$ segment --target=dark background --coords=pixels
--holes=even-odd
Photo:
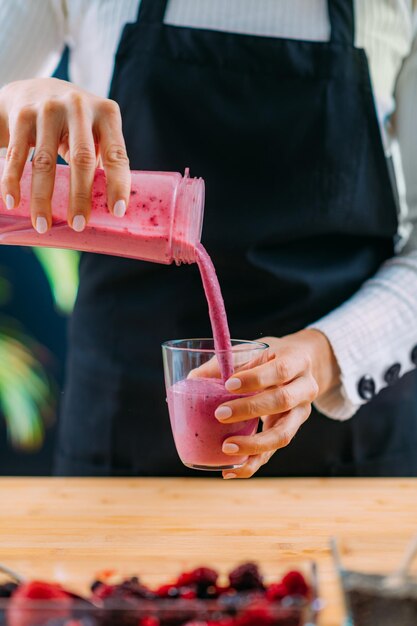
[[[66,334],[67,318],[56,312],[48,282],[42,269],[31,249],[11,246],[0,246],[0,273],[5,276],[11,287],[11,297],[9,302],[1,308],[1,314],[19,321],[23,328],[41,344],[47,348],[50,354],[48,369],[62,390],[66,347]],[[4,420],[0,413],[0,475],[47,475],[51,473],[52,468],[56,427],[56,420],[47,430],[43,447],[36,453],[19,452],[11,447],[7,439],[7,434]],[[68,52],[66,49],[54,76],[67,80]]]

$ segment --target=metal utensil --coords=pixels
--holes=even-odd
[[[388,576],[384,579],[382,584],[385,589],[392,589],[401,586],[405,581],[407,577],[408,571],[417,553],[417,534],[411,541],[408,546],[402,559],[400,565],[397,570]]]
[[[13,570],[4,565],[0,563],[0,573],[4,574],[14,581],[20,584],[24,582],[25,581],[24,577],[19,574]]]

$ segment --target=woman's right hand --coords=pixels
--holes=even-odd
[[[123,216],[129,201],[131,180],[128,159],[122,129],[120,110],[114,101],[93,95],[65,81],[49,78],[17,81],[4,86],[0,91],[0,147],[8,147],[1,185],[2,197],[8,209],[12,210],[20,201],[20,181],[30,149],[35,148],[32,165],[31,214],[32,223],[38,232],[44,233],[52,226],[51,203],[54,185],[57,154],[70,164],[70,194],[68,212],[68,222],[76,232],[83,230],[90,214],[92,185],[97,164],[101,161],[106,174],[107,188],[107,201],[110,212],[119,217]]]

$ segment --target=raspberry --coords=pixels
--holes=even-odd
[[[255,606],[249,607],[244,611],[243,615],[236,619],[236,626],[275,626],[276,622],[276,619],[268,607],[258,604]]]
[[[22,584],[15,590],[12,596],[13,599],[25,599],[48,600],[52,600],[56,601],[63,600],[69,600],[69,595],[64,591],[60,585],[56,584],[51,584],[40,581],[33,581],[31,582]]]
[[[167,584],[160,586],[156,591],[157,596],[165,598],[174,598],[179,596],[179,590],[177,586],[170,584]]]
[[[158,618],[152,617],[143,617],[139,622],[139,626],[159,626],[160,624],[160,622]]]
[[[239,591],[245,591],[257,589],[264,589],[263,579],[256,564],[252,563],[247,563],[238,567],[231,572],[230,571],[229,577],[230,585],[235,589]]]
[[[191,600],[196,598],[197,596],[197,594],[195,590],[190,589],[186,589],[180,592],[180,598],[185,599]]]
[[[282,583],[275,583],[268,586],[266,592],[266,596],[268,600],[273,601],[280,601],[289,594],[287,587]]]
[[[288,595],[299,595],[305,597],[309,595],[310,589],[303,576],[300,572],[296,571],[290,571],[284,576],[282,580],[282,584],[286,587],[288,591]]]
[[[11,597],[10,601],[8,619],[8,626],[33,626],[34,623],[39,624],[43,624],[51,620],[64,620],[69,617],[70,610],[72,603],[72,599],[58,584],[50,584],[40,581],[33,581],[21,585],[15,590]],[[39,601],[40,607],[31,609],[31,605],[36,603],[32,601]],[[46,601],[51,602],[51,605],[44,609],[42,601]]]
[[[214,570],[210,568],[204,567],[199,567],[189,572],[185,572],[178,577],[177,584],[179,587],[184,586],[190,586],[194,584],[208,587],[216,584],[218,577],[218,573]]]

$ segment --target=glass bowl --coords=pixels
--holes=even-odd
[[[313,626],[317,624],[317,616],[321,606],[318,596],[317,569],[315,562],[301,565],[296,564],[295,568],[303,573],[311,588],[311,597],[307,600],[299,596],[288,596],[282,600],[262,604],[262,599],[254,595],[250,597],[243,594],[221,596],[217,599],[177,599],[169,598],[163,599],[113,598],[95,599],[93,603],[76,596],[65,602],[23,599],[21,600],[0,598],[0,626]]]

